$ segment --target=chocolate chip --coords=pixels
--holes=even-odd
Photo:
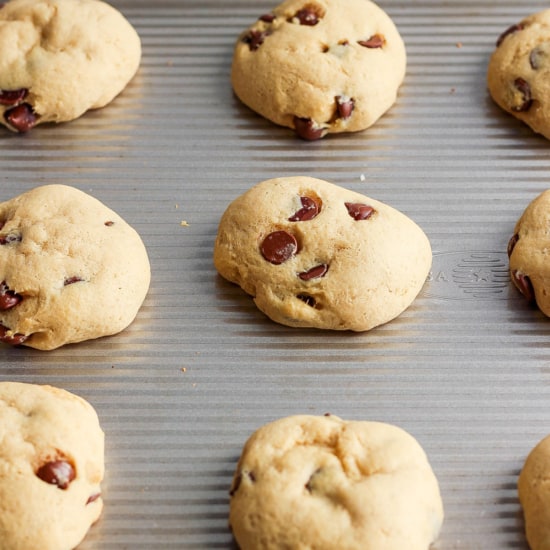
[[[87,500],[86,505],[93,503],[101,497],[101,493],[97,492],[99,493],[92,494]]]
[[[310,26],[316,26],[320,19],[319,15],[316,11],[313,6],[306,6],[298,11],[291,19],[292,22],[296,22],[301,25]]]
[[[518,270],[514,270],[512,274],[515,280],[520,291],[529,302],[534,302],[535,298],[534,290],[529,276],[523,274]]]
[[[263,43],[265,39],[270,33],[266,31],[251,30],[243,39],[243,42],[249,45],[249,51],[256,51]]]
[[[549,62],[550,52],[550,42],[544,42],[536,47],[530,52],[529,59],[530,65],[533,70],[538,70],[546,66],[548,66]]]
[[[509,35],[522,30],[524,28],[522,24],[514,24],[505,30],[498,38],[496,42],[496,47],[499,47],[502,43],[505,38]]]
[[[114,222],[112,221],[106,221],[104,224],[105,226],[110,227],[114,225]]]
[[[316,302],[315,298],[309,295],[301,293],[296,296],[298,299],[302,301],[307,305],[313,308],[317,307],[316,306]]]
[[[22,236],[20,234],[16,233],[12,233],[10,234],[4,235],[0,235],[0,245],[8,245],[16,242],[20,242],[22,240]]]
[[[303,118],[295,116],[293,120],[296,133],[300,138],[307,140],[317,140],[323,137],[326,133],[326,128],[320,126],[313,121],[309,118]]]
[[[345,205],[350,216],[355,220],[360,221],[369,219],[375,212],[374,208],[365,204],[359,203],[350,203],[346,202]]]
[[[264,258],[269,262],[278,266],[288,260],[296,254],[298,247],[296,239],[293,235],[281,230],[281,231],[272,232],[263,240],[261,247],[261,252]]]
[[[71,276],[73,277],[69,277],[64,280],[64,286],[67,286],[78,282],[82,282],[83,280],[81,277],[77,276]]]
[[[0,310],[7,310],[12,308],[18,304],[22,300],[22,296],[9,289],[9,288],[5,281],[0,282]]]
[[[340,95],[335,97],[338,114],[340,118],[344,119],[348,119],[351,115],[353,111],[355,106],[355,102],[353,98],[350,98],[346,96]]]
[[[264,14],[258,18],[260,19],[259,20],[267,23],[271,23],[275,20],[276,16],[273,14],[269,14],[271,13],[267,14]]]
[[[22,103],[10,109],[9,109],[4,112],[4,118],[13,128],[22,133],[26,132],[33,128],[38,121],[38,117],[32,108],[28,103]]]
[[[326,264],[320,264],[304,272],[298,274],[299,278],[305,281],[308,281],[317,278],[321,278],[325,276],[328,270],[329,266]]]
[[[18,333],[14,333],[9,329],[3,325],[0,324],[0,342],[14,346],[22,344],[29,336]]]
[[[507,250],[508,257],[510,258],[515,247],[519,239],[519,236],[516,232],[510,239],[508,243]]]
[[[288,221],[294,222],[305,221],[309,221],[317,216],[319,212],[319,208],[317,202],[309,197],[305,196],[300,197],[302,207],[291,216]]]
[[[36,473],[37,477],[38,477],[47,483],[54,485],[61,489],[67,489],[71,481],[75,480],[76,474],[72,465],[66,461],[62,460],[56,460],[47,463],[40,467]]]
[[[28,93],[28,89],[23,88],[16,90],[0,90],[0,105],[6,105],[10,106],[19,104],[26,97]]]
[[[525,80],[520,77],[515,79],[514,83],[514,87],[520,92],[521,96],[521,102],[517,104],[511,105],[511,110],[515,112],[524,112],[529,110],[533,102],[531,94],[531,89],[529,83]]]
[[[367,48],[372,49],[382,48],[385,44],[385,40],[383,36],[379,34],[375,34],[371,36],[366,40],[361,40],[357,43],[362,46]]]

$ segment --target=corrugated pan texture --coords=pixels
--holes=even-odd
[[[144,44],[141,72],[113,105],[68,124],[37,128],[23,137],[0,131],[0,201],[40,184],[65,183],[86,191],[118,212],[140,232],[150,253],[153,275],[151,290],[134,324],[120,335],[46,352],[0,347],[0,379],[58,385],[85,397],[96,407],[107,436],[104,515],[80,547],[87,550],[232,548],[232,538],[227,528],[228,488],[242,445],[251,432],[265,422],[290,414],[331,412],[345,418],[378,420],[398,424],[416,437],[425,448],[440,483],[447,516],[437,549],[527,549],[516,491],[517,476],[527,452],[550,431],[550,323],[542,314],[528,307],[508,282],[506,245],[518,217],[529,202],[549,184],[550,144],[494,106],[484,85],[487,63],[499,33],[526,15],[547,7],[544,2],[388,0],[379,3],[397,23],[408,48],[408,72],[395,107],[366,132],[307,143],[253,114],[232,95],[229,76],[233,45],[238,33],[274,5],[266,1],[168,1],[120,0],[113,2],[136,26]],[[218,278],[212,265],[212,249],[219,219],[229,202],[257,182],[273,177],[302,174],[319,177],[391,204],[413,218],[428,234],[434,250],[433,273],[415,304],[395,321],[365,334],[331,333],[282,327],[267,320],[240,290]]]

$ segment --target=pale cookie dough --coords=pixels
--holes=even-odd
[[[90,404],[81,398],[64,390],[47,386],[0,381],[0,549],[5,550],[70,550],[80,543],[93,523],[99,519],[103,506],[100,485],[104,475],[104,436],[95,411]]]
[[[548,482],[550,475],[550,436],[547,436],[535,446],[528,456],[518,479],[518,489],[519,497],[524,513],[526,535],[531,550],[550,550],[550,486]]]
[[[550,236],[548,232],[550,225],[550,189],[542,193],[530,203],[516,224],[513,235],[510,240],[508,246],[509,266],[512,281],[529,302],[535,302],[540,309],[545,315],[550,316]]]
[[[15,345],[21,344],[44,350],[50,350],[66,344],[118,333],[133,321],[148,291],[150,280],[150,265],[145,247],[137,232],[118,215],[96,199],[72,187],[61,185],[47,185],[32,190],[0,204],[0,341]]]
[[[274,123],[294,129],[299,137],[309,140],[319,139],[329,133],[353,132],[369,128],[394,104],[406,71],[406,52],[402,38],[389,16],[371,0],[287,0],[268,13],[263,15],[239,37],[234,50],[231,79],[234,92],[244,104]]]
[[[129,22],[116,9],[99,0],[12,0],[0,6],[0,123],[17,132],[26,132],[39,123],[71,121],[87,111],[105,106],[124,89],[138,69],[141,57],[141,45],[139,36]]]
[[[550,139],[550,8],[539,13],[532,15],[513,25],[503,32],[498,39],[496,48],[489,61],[487,77],[490,94],[496,103],[504,110],[530,126],[534,131]]]
[[[362,421],[344,421],[334,416],[312,416],[303,415],[284,418],[263,426],[246,442],[235,472],[230,493],[230,526],[241,550],[427,550],[439,534],[444,514],[438,483],[424,451],[413,437],[398,427],[383,423]]]
[[[275,322],[290,326],[342,330],[365,331],[395,318],[410,305],[423,287],[431,265],[432,257],[430,244],[424,232],[410,219],[400,212],[378,201],[319,179],[298,176],[267,180],[257,185],[231,203],[221,218],[214,250],[214,266],[224,278],[241,286],[244,291],[253,296],[257,307]]]

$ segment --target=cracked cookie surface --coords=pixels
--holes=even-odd
[[[538,133],[550,139],[550,8],[527,17],[521,21],[510,26],[501,33],[496,42],[496,48],[490,59],[487,72],[488,89],[493,99],[502,109],[525,123]]]
[[[116,213],[96,199],[75,188],[63,185],[48,185],[36,188],[0,204],[0,341],[16,345],[21,344],[39,349],[50,350],[66,344],[118,333],[133,321],[148,291],[150,280],[150,266],[145,246],[136,231]]]
[[[369,0],[288,0],[262,16],[240,36],[235,46],[231,78],[234,91],[244,104],[274,123],[294,129],[298,136],[307,140],[316,140],[330,133],[352,132],[366,129],[377,121],[394,103],[406,70],[406,55],[404,43],[395,25],[385,12]]]
[[[424,451],[413,437],[398,427],[383,423],[362,421],[345,421],[333,415],[320,416],[298,415],[277,420],[258,429],[245,444],[235,472],[230,492],[230,525],[241,550],[274,550],[278,549],[323,550],[426,550],[437,537],[443,521],[443,507],[437,481]]]
[[[95,411],[90,404],[80,397],[58,388],[13,382],[0,382],[0,545],[3,550],[70,550],[79,544],[90,528],[99,518],[103,507],[100,484],[104,475],[104,436]]]
[[[366,331],[395,318],[411,305],[423,286],[431,266],[432,256],[429,240],[420,227],[404,214],[389,206],[361,194],[315,178],[297,176],[264,181],[234,200],[227,208],[220,221],[214,249],[214,264],[220,274],[252,296],[258,308],[274,321],[290,326],[340,330]]]
[[[141,57],[141,46],[139,36],[129,22],[113,7],[99,0],[12,0],[0,6],[0,123],[15,132],[25,132],[40,123],[71,121],[89,110],[105,106],[122,91],[137,71]]]

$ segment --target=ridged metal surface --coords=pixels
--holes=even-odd
[[[248,111],[232,94],[228,75],[236,35],[275,4],[265,1],[120,1],[112,2],[134,23],[143,41],[143,62],[138,76],[111,106],[59,127],[38,127],[23,137],[0,131],[0,201],[38,185],[63,182],[88,192],[114,209],[139,231],[149,251],[153,275],[150,293],[134,324],[120,335],[47,352],[0,347],[0,379],[57,385],[85,397],[96,407],[106,434],[105,512],[80,548],[88,550],[232,548],[227,523],[229,482],[242,446],[249,434],[263,423],[290,414],[331,412],[344,418],[378,420],[397,424],[413,434],[425,448],[440,483],[447,516],[437,549],[527,549],[516,491],[517,476],[528,451],[550,431],[550,321],[526,304],[508,282],[506,245],[517,219],[530,200],[549,186],[550,152],[549,143],[498,109],[490,100],[485,85],[486,66],[497,36],[512,23],[546,7],[545,2],[388,0],[379,3],[397,23],[408,49],[408,72],[396,106],[366,132],[306,143]],[[212,251],[218,220],[230,201],[256,183],[271,177],[302,174],[318,177],[361,192],[404,211],[424,229],[433,244],[434,266],[429,281],[412,307],[394,321],[368,333],[354,334],[291,329],[269,322],[240,290],[218,278],[212,265]]]

